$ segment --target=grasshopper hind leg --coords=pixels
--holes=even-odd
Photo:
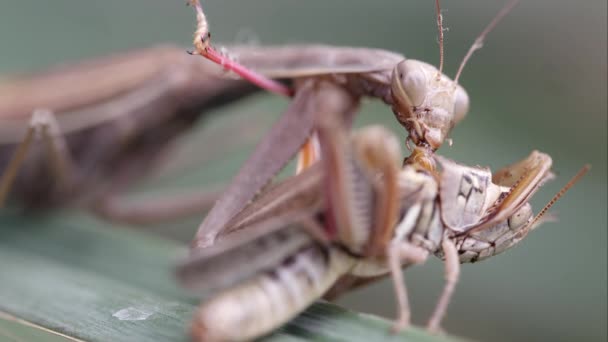
[[[29,154],[33,153],[33,142],[38,141],[42,141],[46,149],[45,152],[49,159],[54,179],[58,181],[60,185],[69,188],[75,171],[71,154],[68,149],[67,144],[54,115],[51,111],[40,109],[33,113],[23,140],[18,145],[0,179],[0,208],[4,207],[8,196],[19,172]]]

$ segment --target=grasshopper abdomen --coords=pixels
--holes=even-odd
[[[353,260],[337,248],[323,245],[311,239],[309,244],[287,256],[279,265],[262,272],[245,282],[219,294],[203,304],[195,314],[192,326],[192,335],[199,341],[233,341],[250,340],[276,328],[290,320],[324,294],[340,276],[347,272],[353,264]]]

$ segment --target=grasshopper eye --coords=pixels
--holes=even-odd
[[[511,231],[518,231],[527,225],[533,217],[533,213],[530,204],[526,203],[526,204],[511,216],[508,220],[508,225]]]
[[[393,71],[391,86],[393,95],[400,103],[411,106],[421,106],[427,94],[427,78],[425,73],[420,66],[415,61],[405,60],[396,65]]]
[[[468,112],[470,103],[469,101],[469,97],[467,93],[464,88],[458,85],[455,92],[454,97],[454,123],[456,124],[460,122],[465,116]]]

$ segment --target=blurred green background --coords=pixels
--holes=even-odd
[[[607,316],[607,265],[606,176],[607,134],[606,1],[531,0],[522,2],[490,35],[484,48],[473,57],[461,80],[473,102],[468,118],[453,131],[454,146],[441,149],[442,154],[468,164],[489,165],[494,169],[526,156],[534,148],[551,154],[558,178],[533,199],[536,207],[541,207],[585,162],[594,165],[591,171],[555,208],[560,220],[539,229],[517,248],[489,261],[465,266],[444,327],[450,333],[483,341],[584,341],[606,341]],[[161,43],[189,46],[195,17],[183,0],[106,0],[102,1],[56,0],[45,2],[0,0],[0,74],[41,69],[48,65]],[[433,2],[429,0],[307,0],[210,0],[204,2],[216,42],[276,44],[320,42],[330,44],[374,47],[403,52],[406,56],[437,64],[438,54]],[[184,139],[175,160],[199,160],[155,178],[140,190],[140,194],[170,188],[176,191],[197,184],[225,183],[244,159],[253,144],[287,104],[284,100],[263,94],[232,110],[234,114],[219,118]],[[452,76],[471,42],[504,4],[502,0],[443,1],[446,36],[446,72]],[[406,272],[415,322],[421,325],[429,315],[443,283],[442,264],[435,260]],[[395,300],[387,280],[350,294],[340,301],[344,306],[392,317]],[[402,134],[389,109],[382,104],[370,101],[364,106],[358,124],[381,123]],[[213,142],[230,131],[233,123],[251,132],[221,152]],[[186,237],[196,227],[198,218],[170,226]]]

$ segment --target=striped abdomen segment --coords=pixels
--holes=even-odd
[[[270,332],[291,319],[320,297],[333,285],[337,278],[347,272],[352,266],[354,261],[337,249],[332,247],[327,248],[315,242],[289,257],[277,268],[264,272],[248,281],[220,293],[202,305],[195,315],[193,326],[193,336],[200,341],[230,341],[249,340]]]
[[[438,185],[435,179],[430,175],[425,172],[419,172],[412,168],[405,168],[400,175],[399,185],[402,192],[400,217],[395,229],[393,240],[398,241],[406,241],[422,247],[431,252],[433,252],[438,248],[442,238],[444,230],[444,226],[440,216],[441,208],[440,203],[437,199],[438,195]]]

